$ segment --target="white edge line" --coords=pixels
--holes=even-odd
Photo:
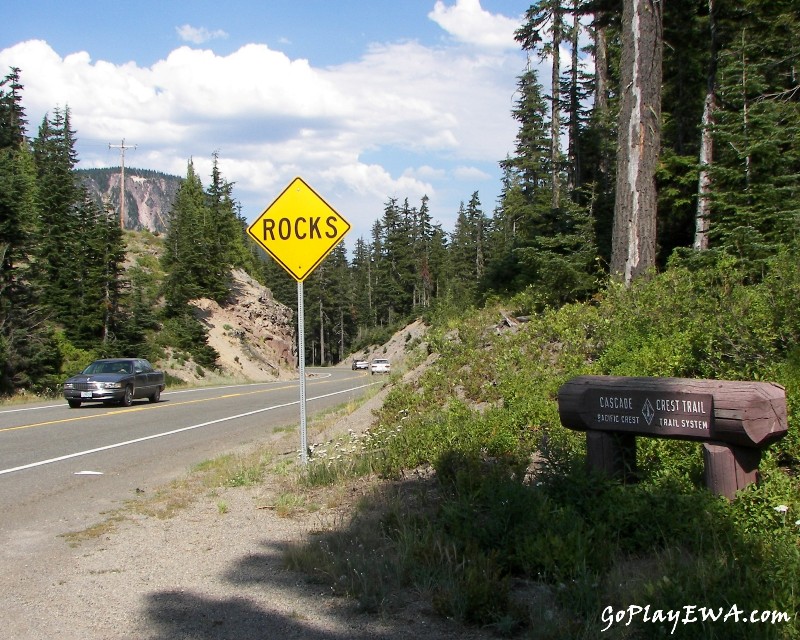
[[[245,417],[272,410],[299,404],[299,400],[259,409],[248,412],[193,425],[169,431],[109,445],[70,454],[7,469],[0,470],[0,475],[7,474],[92,454],[164,437],[236,419]],[[317,400],[336,395],[346,393],[371,386],[379,383],[370,383],[356,387],[308,398],[307,401]]]

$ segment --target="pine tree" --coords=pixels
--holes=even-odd
[[[77,162],[75,148],[75,132],[71,129],[69,109],[55,109],[52,118],[45,116],[33,145],[37,171],[37,205],[38,217],[36,227],[37,243],[34,274],[43,304],[50,310],[53,319],[65,326],[74,320],[72,298],[76,282],[75,276],[82,258],[83,241],[78,232],[78,209],[83,203],[83,194],[73,170]]]
[[[709,60],[707,65],[706,88],[701,126],[701,138],[699,156],[698,199],[695,216],[695,230],[693,246],[697,250],[706,250],[708,246],[708,234],[710,223],[711,210],[712,182],[710,173],[713,162],[713,143],[712,126],[714,122],[717,105],[717,74],[719,42],[717,24],[717,15],[714,0],[707,0],[708,4],[709,22],[708,30],[709,36]]]
[[[355,329],[351,313],[352,305],[352,294],[351,277],[344,244],[340,242],[304,282],[304,293],[306,348],[311,351],[309,360],[313,362],[315,354],[320,365],[334,364],[344,358],[346,346],[350,343],[349,337],[355,333]]]
[[[109,210],[100,210],[86,192],[83,201],[77,209],[77,231],[83,242],[82,260],[76,267],[73,295],[74,321],[66,325],[67,334],[76,346],[87,349],[97,349],[105,355],[117,355],[116,332],[121,323],[121,295],[122,283],[121,276],[125,253],[122,231],[114,214]]]
[[[37,191],[35,163],[25,135],[26,118],[21,101],[22,88],[19,82],[19,69],[13,69],[0,84],[0,394],[10,394],[20,388],[40,389],[54,383],[61,361],[52,330],[44,323],[45,311],[40,303],[37,290],[30,279],[30,257],[33,251],[32,242],[35,235]]]
[[[376,271],[374,283],[375,303],[378,324],[391,326],[410,309],[411,294],[406,281],[406,275],[403,271],[410,262],[409,257],[410,251],[408,239],[409,235],[408,218],[400,208],[395,198],[390,198],[385,205],[384,213],[375,230],[381,235],[377,242],[373,242],[373,251],[377,253],[375,260]]]
[[[538,237],[552,235],[557,218],[551,206],[552,202],[550,195],[551,178],[550,163],[551,158],[550,131],[547,119],[547,107],[543,99],[535,70],[529,68],[520,77],[518,83],[518,99],[512,114],[520,124],[517,135],[514,155],[500,163],[504,173],[501,200],[491,225],[496,242],[492,246],[484,288],[492,291],[517,292],[535,280],[536,274],[528,270],[529,265],[520,262],[520,252],[533,245]]]
[[[550,151],[549,165],[551,208],[556,211],[560,206],[562,160],[560,147],[561,111],[560,51],[562,43],[567,35],[564,23],[565,12],[560,0],[540,0],[529,8],[526,14],[526,22],[516,31],[515,38],[525,51],[539,50],[539,55],[542,60],[548,55],[551,59],[550,125],[549,145]],[[545,42],[542,32],[549,34],[550,39]]]
[[[195,172],[193,162],[189,161],[187,169],[187,174],[176,195],[169,217],[169,225],[162,262],[164,270],[167,274],[164,286],[167,315],[181,315],[185,313],[188,302],[202,296],[207,262],[210,254],[206,253],[206,240],[202,237],[208,215],[205,204],[206,200],[201,181]]]
[[[413,227],[413,239],[411,244],[414,264],[413,268],[415,277],[412,305],[413,308],[421,307],[425,308],[431,305],[434,288],[435,276],[433,271],[431,258],[434,228],[428,205],[428,196],[423,196],[419,211],[415,210],[415,215]]]
[[[19,82],[19,69],[14,68],[0,83],[0,300],[13,282],[15,269],[19,261],[26,261],[30,234],[34,217],[35,195],[35,178],[31,159],[25,135],[25,116],[21,101],[21,86]]]
[[[202,238],[209,256],[214,256],[213,260],[208,263],[202,287],[204,295],[219,302],[223,301],[229,292],[230,272],[231,267],[249,268],[251,263],[245,248],[244,236],[245,231],[236,211],[237,205],[232,194],[234,185],[223,178],[219,168],[218,156],[214,153],[211,181],[206,192],[208,212],[204,219],[204,233]]]
[[[765,258],[774,253],[777,247],[796,238],[800,213],[800,105],[797,75],[797,60],[800,55],[800,18],[787,2],[764,3],[748,1],[739,8],[720,17],[723,40],[719,58],[718,89],[719,104],[714,129],[715,161],[711,171],[714,189],[709,245],[737,256],[750,266],[755,274],[760,273]]]
[[[528,282],[527,275],[521,270],[516,250],[520,243],[520,227],[525,208],[525,203],[520,175],[512,170],[512,166],[508,160],[503,165],[502,190],[500,196],[500,204],[495,208],[490,225],[489,244],[491,250],[488,258],[486,279],[483,284],[483,291],[507,294],[522,290]]]
[[[351,312],[352,319],[357,328],[354,340],[358,343],[370,327],[375,326],[372,285],[372,248],[363,238],[358,238],[355,243],[351,265],[353,294]]]
[[[594,222],[594,234],[600,259],[606,264],[610,263],[615,192],[616,117],[618,110],[618,104],[615,78],[618,65],[614,52],[618,49],[618,27],[614,26],[616,15],[614,6],[603,10],[597,7],[590,7],[593,14],[590,32],[592,36],[591,50],[594,56],[593,105],[587,121],[579,130],[582,157],[580,179],[576,185],[579,194],[576,200],[588,207]]]
[[[452,270],[447,284],[454,300],[463,300],[467,306],[478,302],[479,288],[484,277],[486,266],[486,246],[489,233],[489,221],[482,209],[478,192],[474,192],[466,206],[461,203],[454,229],[450,241],[450,266]]]
[[[694,0],[675,0],[664,4],[664,40],[670,44],[663,49],[662,114],[661,149],[657,180],[658,197],[657,246],[656,264],[662,269],[676,247],[690,247],[694,241],[697,207],[700,149],[704,104],[708,92],[707,77],[711,52],[706,2]]]
[[[20,81],[20,68],[12,67],[9,73],[0,82],[0,149],[18,149],[25,141],[25,133],[27,122],[24,109],[22,105],[22,92],[23,88]]]

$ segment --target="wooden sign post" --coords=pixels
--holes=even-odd
[[[788,428],[785,388],[773,383],[665,378],[635,378],[600,376],[579,376],[562,385],[558,393],[560,420],[565,427],[587,432],[587,460],[590,468],[612,477],[631,479],[636,473],[636,436],[671,438],[698,441],[703,444],[706,486],[714,493],[732,499],[737,491],[756,481],[762,449],[786,435]]]

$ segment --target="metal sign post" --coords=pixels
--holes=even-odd
[[[298,310],[298,352],[300,387],[300,438],[301,460],[304,465],[308,462],[307,427],[306,422],[306,387],[305,364],[304,314],[303,289],[303,281],[297,281]]]
[[[298,176],[289,184],[275,201],[248,227],[247,233],[298,282],[298,360],[300,383],[300,403],[301,459],[304,465],[308,460],[308,450],[306,430],[306,388],[303,293],[303,282],[336,246],[350,229],[350,224]]]

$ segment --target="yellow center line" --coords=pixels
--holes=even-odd
[[[0,428],[0,432],[7,432],[57,424],[88,420],[133,412],[167,408],[200,403],[216,400],[266,393],[294,388],[295,384],[252,391],[231,393],[219,396],[174,402],[158,403],[121,409],[112,410],[101,413],[77,416],[11,427]],[[332,382],[332,378],[313,381],[319,384]],[[350,376],[347,380],[362,376]]]
[[[290,386],[284,386],[261,390],[227,394],[210,398],[203,398],[178,402],[160,403],[149,405],[107,411],[105,412],[59,419],[11,427],[0,428],[0,432],[7,432],[57,424],[100,418],[127,413],[174,407],[211,401],[216,400],[250,395],[293,388]]]

